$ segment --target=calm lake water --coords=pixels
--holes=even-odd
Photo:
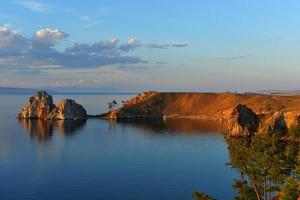
[[[234,195],[232,184],[233,179],[238,178],[238,173],[226,165],[229,159],[226,141],[215,124],[201,121],[184,119],[160,121],[151,120],[138,122],[115,122],[97,119],[90,119],[83,123],[62,122],[48,123],[41,121],[18,121],[15,117],[21,107],[28,99],[30,95],[8,95],[0,94],[0,199],[41,199],[45,200],[72,199],[108,199],[112,200],[127,199],[133,200],[150,199],[172,200],[177,199],[192,199],[192,191],[198,191],[205,192],[221,200],[231,200]],[[134,95],[114,95],[97,94],[93,95],[53,95],[54,101],[64,98],[69,97],[84,105],[89,114],[98,114],[107,111],[107,102],[113,99],[125,100]]]

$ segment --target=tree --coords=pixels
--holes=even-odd
[[[117,106],[118,102],[117,104],[117,100],[114,99],[110,102],[108,102],[108,107],[110,111],[114,110]]]
[[[288,177],[284,184],[281,192],[282,192],[280,199],[281,200],[296,200],[300,195],[299,184],[292,176]]]
[[[299,138],[300,136],[300,126],[298,125],[294,125],[289,128],[288,135],[293,139]]]
[[[214,198],[204,193],[200,192],[193,192],[193,199],[196,200],[216,200]]]
[[[275,135],[263,136],[255,136],[250,139],[243,138],[239,139],[228,138],[228,148],[230,156],[230,165],[234,168],[239,170],[241,174],[241,179],[238,185],[236,181],[233,185],[238,192],[239,193],[236,199],[252,199],[254,194],[250,191],[254,191],[257,200],[270,200],[275,193],[273,192],[279,191],[286,178],[287,177],[294,173],[296,165],[296,158],[299,151],[299,143],[295,142],[289,142],[283,141]],[[248,184],[245,180],[249,180]]]
[[[257,200],[256,194],[253,188],[249,187],[246,181],[244,180],[234,180],[233,188],[237,191],[237,195],[235,196],[234,200]]]

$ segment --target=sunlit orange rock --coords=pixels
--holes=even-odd
[[[38,91],[36,95],[31,97],[30,98],[27,104],[23,107],[18,115],[18,118],[21,119],[47,119],[48,116],[51,111],[56,107],[53,103],[52,96],[47,93],[48,92],[42,91]]]

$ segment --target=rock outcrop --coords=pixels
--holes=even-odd
[[[87,118],[87,113],[83,106],[75,102],[74,100],[70,99],[66,99],[60,101],[55,109],[48,115],[47,119],[52,120],[83,120]]]
[[[18,115],[18,118],[21,119],[47,119],[48,116],[51,111],[57,107],[53,104],[53,100],[51,95],[44,91],[38,91],[36,95],[31,97],[30,98],[27,104],[23,107]]]
[[[283,135],[287,133],[288,132],[288,128],[285,117],[284,113],[280,112],[273,112],[275,113],[270,113],[265,115],[261,117],[259,131],[257,132],[264,133],[273,133]]]
[[[158,93],[154,91],[150,91],[148,92],[144,92],[140,93],[136,96],[124,102],[124,107],[136,104],[144,100],[152,97],[156,94]]]
[[[30,97],[29,101],[21,110],[17,117],[20,119],[31,119],[54,120],[83,120],[87,118],[87,113],[83,106],[75,102],[74,100],[70,99],[61,100],[58,104],[58,106],[53,105],[53,100],[51,95],[44,91],[38,91],[35,96]]]
[[[246,106],[241,104],[240,104],[236,106],[232,112],[230,120],[229,127],[228,131],[231,136],[252,136],[257,130],[259,126],[259,118],[256,114],[256,113]]]

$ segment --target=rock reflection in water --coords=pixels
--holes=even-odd
[[[66,136],[68,136],[72,135],[76,132],[77,132],[85,125],[86,121],[87,120],[59,120],[52,122],[55,128],[62,134]]]
[[[166,118],[165,120],[158,118],[154,118],[150,119],[145,119],[123,120],[119,120],[116,122],[126,124],[130,124],[138,128],[142,128],[142,129],[150,131],[154,134],[167,132],[175,134],[187,134],[210,133],[218,133],[223,131],[225,126],[223,122],[221,121],[204,119],[186,118]]]
[[[36,139],[40,142],[42,143],[47,141],[48,140],[53,136],[54,130],[58,130],[59,133],[65,136],[69,136],[72,135],[85,125],[86,121],[84,120],[77,121],[69,120],[59,120],[55,121],[39,120],[27,119],[23,119],[19,121],[22,127],[26,130],[29,135],[31,139],[35,140]]]
[[[31,139],[36,139],[41,142],[44,142],[52,137],[53,133],[53,124],[49,123],[48,121],[42,120],[24,119],[18,121],[20,122],[22,127],[26,130],[29,135]]]

